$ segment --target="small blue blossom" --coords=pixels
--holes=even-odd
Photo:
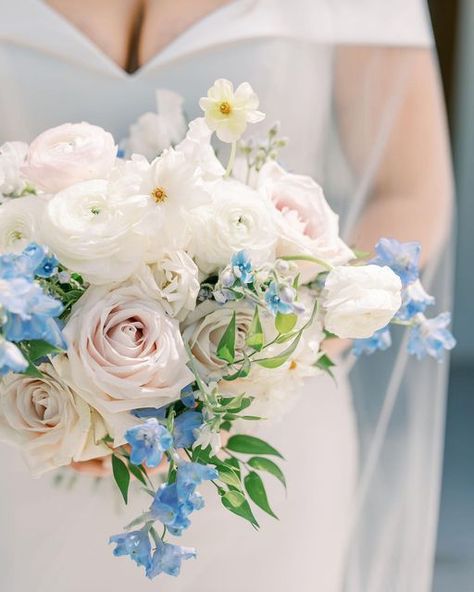
[[[194,443],[197,438],[197,433],[203,422],[203,418],[200,412],[188,410],[176,417],[174,423],[173,436],[175,448],[190,448]]]
[[[180,399],[184,406],[188,408],[193,409],[196,405],[196,400],[192,386],[188,385],[189,386],[184,387],[181,391]]]
[[[356,339],[353,342],[352,352],[356,357],[360,357],[362,354],[369,355],[379,350],[384,351],[391,347],[391,335],[388,327],[384,327],[373,334],[370,338]]]
[[[196,509],[201,509],[202,505],[198,508],[197,501],[191,498],[188,500],[179,498],[176,483],[164,483],[157,491],[153,502],[150,508],[150,512],[153,518],[160,521],[169,528],[170,531],[176,536],[180,536],[184,530],[190,526],[190,521],[187,517]]]
[[[152,559],[151,565],[147,568],[146,573],[147,577],[151,579],[162,573],[177,577],[179,575],[182,561],[185,560],[196,557],[196,553],[195,549],[162,542],[158,544],[158,545]]]
[[[212,466],[189,462],[187,463],[183,463],[179,466],[177,474],[177,483],[178,495],[180,499],[188,499],[195,491],[197,487],[204,481],[209,480],[213,480],[218,478],[218,471]]]
[[[153,417],[146,420],[144,424],[129,429],[125,434],[125,439],[131,446],[131,451],[130,460],[133,464],[138,465],[144,463],[151,468],[159,465],[163,457],[163,453],[173,445],[173,440],[171,435],[167,429],[159,423],[157,419]]]
[[[152,560],[151,553],[151,547],[148,530],[145,528],[141,530],[128,532],[110,537],[109,543],[117,545],[113,551],[115,557],[129,555],[131,559],[135,561],[138,566],[144,566],[147,570],[150,568]]]
[[[293,308],[292,303],[285,302],[285,294],[280,294],[280,291],[276,282],[272,282],[269,286],[265,293],[265,300],[269,310],[275,315],[278,313],[284,314],[288,314],[293,312]]]
[[[400,242],[395,239],[382,238],[377,244],[375,248],[376,256],[370,263],[382,266],[387,265],[398,275],[405,286],[417,280],[419,275],[419,261],[421,249],[420,243],[416,242]]]
[[[402,292],[402,305],[397,314],[396,317],[401,320],[406,321],[411,319],[419,313],[424,313],[427,308],[435,304],[435,299],[425,291],[420,281],[417,280],[406,287]]]
[[[239,251],[232,256],[231,263],[232,270],[236,278],[237,278],[244,284],[249,284],[254,281],[254,277],[252,264],[246,252],[244,251]]]
[[[58,266],[59,262],[55,256],[46,254],[39,266],[35,269],[35,276],[42,278],[49,278],[56,274],[58,270]]]
[[[0,335],[0,377],[11,371],[18,373],[22,372],[29,366],[23,355],[16,345],[4,339]]]
[[[155,418],[165,420],[167,411],[167,406],[163,406],[159,408],[144,408],[132,410],[132,415],[138,418],[142,419]]]
[[[451,321],[451,316],[449,312],[445,312],[432,319],[427,319],[421,314],[418,321],[411,330],[408,345],[408,352],[420,359],[430,356],[441,362],[444,350],[450,350],[454,348],[456,341],[452,334],[447,328]]]

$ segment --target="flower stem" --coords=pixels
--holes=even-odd
[[[237,148],[237,142],[234,141],[231,146],[231,150],[228,163],[225,174],[225,177],[229,177],[231,175],[233,168],[235,160]]]

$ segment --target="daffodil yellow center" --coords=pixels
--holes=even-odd
[[[167,199],[167,195],[166,192],[163,187],[155,187],[151,193],[151,196],[156,203],[162,203]]]
[[[220,112],[224,115],[228,115],[231,113],[232,109],[231,105],[226,101],[225,101],[221,103],[219,107]]]

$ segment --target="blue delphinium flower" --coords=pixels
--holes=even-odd
[[[215,467],[198,463],[189,462],[180,464],[177,473],[177,480],[176,480],[179,499],[186,500],[195,492],[197,487],[204,481],[209,480],[213,480],[218,478],[218,473]]]
[[[167,526],[171,533],[176,536],[180,536],[184,530],[190,526],[190,521],[188,517],[194,510],[201,509],[202,504],[194,504],[198,501],[192,498],[188,499],[182,499],[178,496],[178,492],[176,483],[164,483],[157,491],[153,502],[150,508],[151,516],[155,519],[160,521]]]
[[[244,251],[240,251],[233,254],[231,261],[231,267],[234,275],[244,284],[249,284],[253,282],[254,278],[253,269],[252,264],[249,258],[247,253]]]
[[[189,386],[184,387],[181,391],[180,399],[184,406],[191,409],[195,407],[196,405],[196,400],[193,389],[191,385],[187,385]]]
[[[131,451],[130,460],[133,464],[138,465],[144,463],[151,468],[159,465],[163,457],[163,453],[173,445],[173,440],[169,431],[154,418],[149,418],[142,425],[136,426],[128,430],[125,434],[125,439],[131,446]]]
[[[110,537],[109,542],[117,545],[113,551],[114,556],[124,556],[129,555],[131,559],[135,561],[138,566],[144,566],[147,570],[150,568],[152,559],[151,556],[151,546],[148,529],[144,528],[140,530],[128,532]]]
[[[4,339],[0,335],[0,377],[11,371],[18,373],[22,372],[29,366],[23,355],[16,345]]]
[[[272,282],[269,286],[265,293],[265,300],[269,310],[275,315],[278,313],[284,314],[288,314],[293,312],[293,308],[292,304],[287,301],[284,294],[280,293],[280,290],[276,282]]]
[[[420,281],[417,280],[406,287],[402,292],[402,305],[395,318],[405,321],[412,319],[419,313],[424,313],[427,308],[435,304],[435,299],[425,291]]]
[[[382,266],[387,265],[398,275],[405,286],[417,280],[419,275],[419,260],[421,249],[420,243],[416,242],[400,242],[395,239],[382,238],[377,244],[375,248],[376,256],[370,263]]]
[[[417,323],[411,328],[408,346],[408,352],[420,359],[429,356],[441,361],[444,350],[450,350],[454,348],[456,341],[452,334],[447,328],[451,321],[451,313],[445,312],[432,319],[427,319],[421,315]]]
[[[185,560],[196,557],[196,553],[195,549],[162,542],[158,544],[150,565],[146,570],[146,574],[148,578],[152,579],[161,573],[165,573],[171,576],[179,576],[182,561]]]
[[[56,274],[58,270],[58,265],[59,263],[56,257],[52,255],[46,254],[42,261],[35,271],[35,276],[42,278],[49,278]]]
[[[168,406],[164,406],[159,408],[144,408],[132,410],[131,414],[138,418],[143,419],[154,418],[164,420],[166,419],[167,407]]]
[[[175,448],[188,448],[192,446],[197,438],[197,431],[203,422],[203,418],[200,412],[188,410],[176,417],[174,421],[173,436]]]
[[[373,334],[370,338],[356,339],[353,342],[352,352],[356,357],[360,357],[362,354],[369,355],[379,350],[384,351],[388,349],[391,345],[391,335],[388,327],[384,327]]]

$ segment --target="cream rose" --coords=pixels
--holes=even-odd
[[[195,263],[185,251],[165,251],[161,259],[154,263],[144,266],[136,277],[138,283],[150,297],[158,299],[167,313],[172,317],[183,320],[190,311],[194,310],[200,287],[198,276],[199,271]]]
[[[193,381],[193,375],[186,365],[187,357],[177,321],[168,317],[160,304],[144,295],[138,285],[111,288],[90,288],[76,305],[63,333],[68,343],[68,367],[63,370],[85,399],[105,417],[117,445],[123,442],[124,431],[134,422],[129,412],[134,409],[148,407],[159,407],[180,398],[181,389]]]
[[[9,374],[2,379],[0,403],[0,439],[21,449],[30,468],[34,475],[38,476],[45,472],[70,463],[107,455],[110,451],[101,441],[106,433],[100,418],[81,397],[63,382],[53,367],[45,363],[40,366],[42,377],[32,377],[23,375]]]
[[[270,162],[263,167],[259,177],[259,191],[272,202],[276,212],[276,219],[279,233],[276,256],[301,255],[308,255],[325,261],[333,265],[340,265],[346,263],[355,256],[340,237],[338,217],[329,206],[319,185],[310,177],[288,173],[275,162]],[[317,274],[326,269],[316,263],[297,261],[301,276],[301,280],[305,283],[315,278]]]
[[[344,338],[368,338],[376,331],[387,325],[401,306],[401,291],[402,287],[400,279],[390,268],[373,265],[353,267],[343,266],[336,268],[329,273],[326,279],[322,302],[325,312],[325,328],[339,337]]]
[[[58,193],[48,201],[43,214],[41,227],[42,242],[51,248],[60,261],[68,268],[82,274],[91,284],[103,284],[127,279],[138,267],[143,259],[144,239],[139,233],[139,224],[143,219],[147,211],[148,203],[147,197],[138,195],[129,197],[111,194],[108,182],[104,180],[93,180],[76,184]]]
[[[277,230],[273,219],[269,212],[268,206],[261,200],[256,192],[243,184],[230,180],[223,180],[215,183],[213,187],[213,203],[195,209],[191,220],[193,236],[190,249],[194,255],[199,268],[206,274],[210,274],[229,263],[233,253],[244,249],[255,266],[270,262],[274,259],[277,236]]]
[[[46,204],[40,196],[27,196],[13,199],[4,204],[0,208],[0,253],[11,252],[21,252],[30,242],[39,240],[42,213]]]
[[[21,167],[24,161],[29,146],[23,142],[8,142],[0,146],[0,195],[4,195],[17,194],[21,193],[25,186],[25,180],[21,172]]]
[[[30,144],[22,172],[35,186],[49,193],[54,193],[81,181],[107,178],[115,162],[117,150],[112,135],[100,127],[83,122],[75,124],[67,123],[43,132]]]

